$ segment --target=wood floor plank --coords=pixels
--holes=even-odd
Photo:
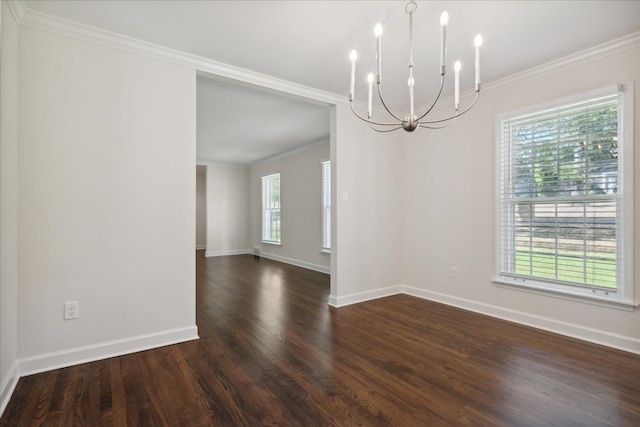
[[[404,295],[393,296],[338,309],[328,307],[329,277],[324,274],[252,256],[205,257],[201,250],[197,254],[196,277],[197,318],[200,340],[85,364],[21,378],[1,420],[0,426],[56,425],[117,426],[425,426],[640,426],[640,356],[635,355]]]

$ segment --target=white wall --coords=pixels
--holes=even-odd
[[[399,133],[386,134],[373,132],[368,126],[353,115],[348,105],[340,104],[332,109],[332,125],[335,129],[332,141],[332,177],[335,181],[332,218],[336,218],[337,229],[334,238],[330,304],[339,306],[399,292],[403,277],[401,267],[403,240],[404,203],[406,181],[404,167],[406,161],[404,144]],[[348,193],[348,201],[343,201],[344,193]]]
[[[261,255],[329,273],[330,255],[322,252],[322,209],[321,162],[329,159],[330,151],[329,140],[319,142],[301,150],[297,150],[283,156],[254,165],[250,171],[251,217],[251,246],[261,246]],[[281,173],[281,245],[275,245],[262,243],[262,202],[261,177],[276,172]]]
[[[18,161],[17,112],[17,58],[18,28],[5,1],[0,6],[1,15],[0,80],[0,246],[0,415],[3,410],[17,381],[18,329],[18,290],[17,237],[18,176],[17,165]]]
[[[207,170],[206,190],[207,218],[206,256],[213,256],[246,253],[250,251],[249,226],[249,173],[247,168],[238,166],[230,166],[204,162],[197,163],[206,166]]]
[[[3,1],[1,102],[1,188],[0,227],[2,234],[0,270],[0,370],[2,387],[6,387],[16,355],[23,373],[195,337],[194,241],[195,223],[195,70],[31,28],[7,25],[6,5]],[[637,350],[640,339],[639,310],[631,313],[498,288],[491,283],[494,261],[494,121],[497,113],[622,81],[639,80],[640,52],[638,48],[484,93],[476,110],[443,132],[377,134],[353,116],[346,103],[331,107],[331,148],[334,222],[330,303],[337,306],[408,290],[414,294],[592,339]],[[233,209],[219,209],[245,225],[246,237],[221,238],[226,219],[216,220],[207,237],[207,251],[249,250],[256,240],[248,214],[256,209],[249,202],[249,171],[245,168],[208,168],[207,182],[227,186],[219,191],[241,194]],[[63,302],[80,300],[80,320],[62,321]],[[448,279],[449,265],[459,267],[459,280]],[[640,112],[636,85],[636,139]],[[640,197],[636,196],[636,229],[640,215]],[[312,247],[319,257],[321,231]],[[640,163],[640,150],[636,150],[636,168]],[[210,211],[216,198],[207,197]],[[636,266],[640,254],[636,243]],[[640,178],[636,173],[636,194]]]
[[[18,345],[22,371],[35,371],[69,363],[196,337],[194,251],[195,213],[195,70],[21,25],[19,33],[18,178],[19,292]],[[63,321],[64,301],[80,302],[80,319]]]
[[[431,133],[427,141],[407,141],[406,176],[402,183],[408,187],[403,225],[405,240],[402,269],[405,285],[415,288],[412,293],[490,314],[634,351],[640,352],[640,310],[630,312],[497,287],[491,283],[495,262],[495,179],[496,175],[495,144],[495,120],[497,114],[618,83],[635,81],[635,139],[640,138],[640,47],[619,53],[506,86],[501,86],[483,93],[475,109],[446,130]],[[640,174],[635,173],[635,229],[640,230]],[[635,268],[635,299],[640,300],[640,268]],[[635,239],[635,266],[640,265],[640,239]],[[458,266],[459,272],[457,281],[449,278],[449,266]],[[635,168],[640,167],[640,153],[636,143]]]
[[[206,224],[207,220],[206,211],[206,174],[207,170],[206,166],[197,166],[196,171],[196,249],[206,249],[207,234],[207,229]]]

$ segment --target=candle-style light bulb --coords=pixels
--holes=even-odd
[[[440,19],[441,29],[441,54],[440,61],[441,71],[441,75],[444,76],[446,72],[446,68],[445,64],[446,60],[446,27],[449,21],[449,15],[445,10],[441,15]]]
[[[479,47],[482,46],[483,40],[482,36],[481,34],[477,34],[474,39],[474,43],[475,47]]]
[[[475,89],[478,93],[480,89],[480,48],[483,42],[482,36],[481,34],[477,34],[474,40],[475,50],[475,84],[476,88]]]
[[[459,107],[459,74],[461,69],[461,65],[460,60],[456,61],[454,65],[455,79],[455,99],[454,103],[455,107],[455,110],[458,111]]]
[[[374,33],[376,37],[380,37],[382,35],[383,31],[382,25],[379,23],[375,24]]]
[[[440,23],[443,27],[444,26],[448,25],[449,20],[449,16],[446,10],[441,15],[440,19]]]
[[[380,84],[381,82],[381,36],[383,32],[382,24],[377,23],[374,29],[374,33],[376,37],[377,49],[377,83]]]
[[[372,89],[374,78],[373,74],[369,73],[367,77],[368,85],[368,118],[371,118],[372,112]]]
[[[351,68],[350,91],[349,93],[350,95],[350,101],[353,101],[354,97],[355,77],[355,69],[357,58],[357,53],[354,49],[350,52]]]

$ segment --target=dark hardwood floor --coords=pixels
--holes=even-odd
[[[618,351],[407,296],[394,296],[338,309],[328,307],[329,279],[327,275],[251,256],[207,258],[197,252],[197,318],[200,340],[34,375],[21,379],[0,422],[2,426],[58,425],[117,426],[257,426],[261,425],[304,426],[322,425],[415,426],[477,425],[482,426],[640,426],[640,356]]]

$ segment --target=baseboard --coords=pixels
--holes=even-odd
[[[390,287],[384,288],[358,293],[351,294],[337,297],[333,296],[329,296],[329,305],[338,308],[350,305],[398,294],[402,293],[403,286],[392,286]]]
[[[20,359],[18,363],[20,377],[75,365],[156,348],[188,341],[198,339],[197,326],[189,326],[189,327],[174,329],[118,340],[80,347],[62,351],[43,354]]]
[[[206,249],[206,245],[196,245],[196,250],[202,250]]]
[[[260,257],[266,258],[281,262],[316,271],[327,274],[330,274],[330,267],[327,267],[298,260],[294,259],[266,253],[263,250],[260,254]],[[253,251],[249,251],[248,253],[253,254]]]
[[[14,361],[6,377],[0,386],[0,417],[1,417],[9,402],[17,384],[19,379],[18,370],[18,365],[17,361]]]
[[[385,288],[342,296],[329,295],[328,305],[338,308],[379,298],[400,294],[404,294],[440,303],[508,321],[574,338],[585,341],[636,354],[640,354],[640,339],[582,326],[520,311],[474,301],[450,295],[404,285],[398,285]]]
[[[450,295],[402,285],[402,293],[424,299],[441,303],[504,320],[536,328],[605,346],[633,353],[640,354],[640,340],[630,337],[560,321],[519,311],[482,303]]]
[[[323,273],[330,274],[330,267],[327,267],[290,258],[272,254],[261,251],[260,257],[269,259],[304,268],[316,271]],[[205,251],[205,257],[211,257],[235,255],[254,255],[254,249],[244,249],[242,250],[218,251],[215,252],[211,251]]]
[[[253,250],[251,249],[241,249],[239,250],[215,251],[206,251],[205,253],[205,257],[215,257],[219,256],[238,255],[253,254]]]
[[[337,297],[333,295],[329,295],[328,300],[328,305],[332,306],[333,307],[338,308],[338,299]]]

